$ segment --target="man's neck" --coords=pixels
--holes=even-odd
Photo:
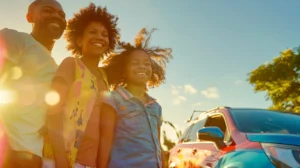
[[[34,39],[44,46],[45,48],[51,52],[53,48],[55,42],[54,39],[48,39],[37,33],[33,32],[32,31],[31,35]]]
[[[139,85],[127,84],[126,89],[135,97],[141,98],[142,97],[145,95],[145,86]]]

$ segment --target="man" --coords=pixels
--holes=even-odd
[[[55,0],[36,0],[30,4],[26,17],[28,22],[32,24],[33,28],[31,34],[24,33],[13,30],[7,28],[0,30],[0,55],[0,62],[4,62],[0,68],[0,83],[0,87],[14,92],[16,96],[13,102],[6,104],[1,107],[1,120],[5,134],[8,140],[9,147],[3,167],[16,168],[40,168],[42,164],[43,136],[38,133],[45,123],[47,105],[45,101],[45,98],[50,88],[52,78],[56,70],[57,66],[54,60],[51,56],[51,51],[54,45],[55,41],[61,37],[65,29],[66,25],[65,14],[61,5]],[[18,79],[14,77],[10,79],[9,75],[12,69],[19,69]],[[7,80],[3,80],[5,75]]]

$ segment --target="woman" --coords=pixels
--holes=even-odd
[[[108,76],[108,80],[114,89],[111,93],[107,95],[104,101],[100,117],[100,157],[99,162],[100,167],[119,168],[127,167],[160,168],[162,167],[160,139],[160,130],[162,114],[161,107],[156,100],[147,94],[147,87],[159,86],[165,79],[165,65],[172,56],[169,48],[165,49],[152,47],[148,47],[148,42],[153,31],[149,32],[145,29],[142,29],[135,39],[135,46],[121,42],[119,48],[121,51],[108,57],[104,62],[106,71]]]
[[[60,98],[60,102],[56,105],[49,108],[48,119],[48,124],[47,122],[50,144],[45,142],[44,155],[47,158],[55,157],[55,166],[58,168],[73,167],[77,168],[84,167],[97,167],[97,157],[99,142],[99,124],[101,97],[104,92],[108,91],[108,87],[105,75],[102,70],[98,68],[99,61],[103,59],[104,55],[111,52],[114,48],[119,34],[117,27],[117,17],[107,12],[106,8],[97,7],[92,3],[87,7],[83,8],[79,12],[75,13],[73,18],[68,21],[67,31],[65,37],[68,43],[67,49],[73,53],[74,57],[69,57],[64,60],[59,67],[52,83],[53,90],[59,94]],[[52,146],[53,155],[49,150]]]

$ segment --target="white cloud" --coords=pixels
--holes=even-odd
[[[184,96],[182,96],[184,93],[193,94],[197,93],[197,90],[191,85],[187,84],[183,86],[181,86],[171,85],[171,92],[173,103],[177,105],[182,104],[184,102],[188,101],[188,99]]]
[[[196,102],[198,103],[195,103],[191,106],[194,108],[202,105],[204,103],[200,102]]]
[[[183,96],[179,96],[178,99],[180,99],[182,101],[187,101],[187,98]]]
[[[177,87],[173,85],[171,87],[172,91],[171,89],[172,96],[173,94],[174,96],[179,94],[179,87]]]
[[[216,87],[211,87],[207,88],[207,89],[202,91],[201,93],[207,98],[212,99],[216,99],[220,97],[219,95],[218,88]]]
[[[185,93],[193,94],[197,93],[197,90],[192,86],[188,84],[184,86],[184,89]]]
[[[245,82],[241,80],[236,80],[234,83],[235,86],[239,86],[243,84]]]
[[[173,103],[177,105],[182,103],[183,102],[187,101],[187,98],[183,96],[178,96],[173,99]]]

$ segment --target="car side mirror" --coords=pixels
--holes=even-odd
[[[226,146],[224,142],[224,135],[220,128],[216,127],[207,127],[200,129],[198,132],[198,140],[203,141],[209,141],[214,142],[219,149],[220,149]]]

